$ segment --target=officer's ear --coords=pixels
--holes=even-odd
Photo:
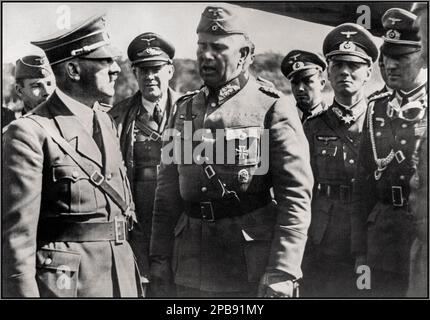
[[[171,80],[174,74],[175,68],[173,64],[169,64],[168,67],[169,80]]]
[[[365,82],[369,81],[371,77],[373,69],[373,66],[371,65],[369,65],[367,69],[367,72]]]
[[[65,69],[65,71],[69,78],[75,81],[79,81],[81,79],[80,75],[81,69],[79,63],[75,61],[68,61],[70,62],[66,62],[64,67]]]
[[[251,51],[249,46],[245,46],[239,49],[240,55],[240,59],[239,61],[240,65],[243,65],[248,58],[250,54],[250,50]]]
[[[23,93],[23,84],[18,81],[17,81],[15,85],[15,89],[16,93],[20,99],[22,99]]]

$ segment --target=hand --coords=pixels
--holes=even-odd
[[[173,277],[170,265],[169,259],[152,259],[150,267],[150,278],[149,289],[151,297],[173,297],[176,295],[175,288],[173,281]]]
[[[298,284],[292,280],[290,276],[277,273],[265,273],[262,278],[259,285],[258,294],[259,297],[280,298],[289,298],[294,297],[295,290],[297,289]]]

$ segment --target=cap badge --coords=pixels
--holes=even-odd
[[[151,46],[150,44],[153,40],[157,40],[156,39],[155,37],[151,38],[141,38],[142,41],[146,41],[147,42],[147,46],[149,47]]]
[[[354,35],[358,33],[355,31],[343,31],[345,32],[341,32],[341,34],[345,35],[348,40],[352,35]]]
[[[387,38],[388,38],[392,40],[399,40],[401,36],[400,32],[396,30],[390,29],[392,30],[388,30],[386,34]]]
[[[300,54],[297,54],[293,56],[290,57],[294,60],[294,61],[298,59],[297,58],[302,54],[298,53]]]
[[[303,67],[304,67],[304,63],[302,62],[297,62],[293,64],[293,70],[297,70]]]
[[[145,56],[149,56],[160,55],[162,52],[160,50],[153,48],[150,47],[137,53],[136,55],[140,57]]]
[[[209,11],[208,12],[215,18],[220,17],[222,14],[224,10],[221,8],[212,8],[207,10]]]
[[[339,47],[339,50],[344,51],[355,51],[356,45],[349,41],[344,41],[346,42],[341,43]]]
[[[392,25],[395,25],[396,22],[399,22],[403,20],[401,19],[389,17],[388,19],[390,20]]]
[[[249,172],[245,169],[241,169],[238,173],[238,179],[239,183],[246,183],[248,182],[250,177]]]
[[[38,58],[35,58],[34,60],[37,64],[42,65],[46,64],[45,63],[44,58],[42,57]]]
[[[218,29],[218,25],[214,24],[216,25],[214,25],[210,28],[214,31],[216,31]]]

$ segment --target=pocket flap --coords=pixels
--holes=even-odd
[[[244,128],[226,128],[225,131],[226,140],[236,140],[234,139],[244,140],[248,138],[260,138],[261,131],[261,127],[246,127]]]
[[[335,157],[337,153],[338,147],[336,146],[318,146],[317,149],[317,154],[324,156],[328,156]]]
[[[88,179],[88,177],[78,166],[66,165],[60,165],[62,166],[57,166],[53,167],[53,181],[55,182],[61,179],[67,179],[71,180],[75,182],[81,179]]]
[[[79,266],[81,258],[80,254],[76,252],[51,249],[42,248],[38,250],[36,254],[36,264],[37,268],[54,269],[60,271],[67,271],[74,272],[78,271]]]

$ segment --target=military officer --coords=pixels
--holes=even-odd
[[[371,294],[380,297],[394,296],[400,297],[405,295],[408,283],[409,255],[414,234],[414,218],[408,207],[409,181],[414,171],[412,167],[412,155],[417,140],[426,132],[427,122],[427,78],[426,63],[421,53],[422,47],[415,22],[417,16],[403,9],[393,8],[385,12],[382,18],[382,22],[385,32],[382,50],[388,85],[395,90],[392,94],[387,93],[373,98],[370,102],[360,152],[354,198],[353,242],[352,246],[354,253],[371,269]]]
[[[407,295],[410,297],[426,297],[428,289],[428,276],[427,272],[428,268],[428,201],[428,123],[427,129],[421,138],[417,140],[416,147],[412,156],[414,172],[410,182],[410,193],[408,201],[411,211],[415,216],[415,238],[411,248],[409,278],[409,282]],[[417,15],[416,23],[419,27],[420,37],[422,44],[422,54],[428,66],[428,54],[427,50],[428,42],[428,15],[426,3],[415,3],[411,11]]]
[[[113,59],[118,55],[111,45],[106,30],[104,16],[100,15],[91,18],[53,36],[32,43],[45,51],[56,78],[57,88],[50,98],[25,116],[13,122],[4,135],[3,146],[3,185],[9,186],[3,194],[2,222],[3,232],[2,244],[3,294],[8,297],[138,297],[140,288],[140,282],[132,249],[127,240],[134,214],[131,193],[121,155],[118,137],[113,120],[104,112],[99,111],[98,101],[114,96],[114,83],[121,69]]]
[[[341,297],[358,295],[354,267],[354,258],[351,254],[351,205],[352,183],[357,161],[359,144],[367,106],[364,87],[371,76],[372,64],[378,59],[378,49],[372,39],[372,35],[361,26],[351,23],[345,23],[334,28],[326,37],[323,44],[323,51],[328,63],[328,78],[334,91],[334,101],[327,111],[305,122],[304,129],[310,145],[311,163],[315,180],[314,195],[312,202],[312,219],[309,231],[309,238],[303,264],[304,282],[302,296],[312,296]]]
[[[22,115],[23,115],[31,110],[41,103],[47,100],[54,90],[55,88],[55,79],[53,76],[52,71],[45,57],[40,55],[29,55],[21,58],[16,61],[15,77],[16,81],[15,89],[17,94],[23,102],[23,106]]]
[[[143,282],[148,282],[149,263],[148,258],[153,206],[156,185],[157,169],[160,162],[161,150],[161,137],[170,115],[174,110],[174,105],[179,95],[168,86],[174,72],[173,59],[175,50],[174,46],[161,36],[152,32],[146,32],[136,37],[130,44],[128,48],[128,56],[133,68],[133,72],[138,82],[139,90],[132,96],[118,103],[110,112],[118,126],[121,144],[121,148],[126,164],[128,177],[131,183],[135,202],[138,222],[132,231],[130,240],[138,261],[139,268],[144,277]]]
[[[297,107],[302,113],[302,122],[323,112],[328,108],[322,99],[322,93],[326,81],[323,75],[327,65],[323,57],[315,53],[299,50],[293,50],[286,55],[281,64],[281,70],[285,77],[291,81],[291,88],[297,103]]]
[[[172,121],[171,137],[163,148],[162,159],[157,185],[151,241],[151,282],[156,284],[161,295],[172,281],[177,285],[177,292],[180,297],[274,296],[289,297],[294,294],[295,282],[302,274],[300,268],[310,216],[310,200],[313,181],[308,154],[308,146],[297,112],[287,106],[285,98],[273,88],[264,86],[249,75],[246,68],[251,46],[238,8],[216,5],[205,8],[197,28],[198,39],[197,60],[204,86],[197,92],[185,96],[178,101],[178,109]],[[176,161],[168,163],[171,147],[180,149]],[[273,186],[275,203],[269,193]]]
[[[383,54],[380,54],[378,60],[378,64],[381,76],[384,82],[384,85],[381,89],[377,90],[369,95],[367,99],[370,100],[374,97],[384,93],[389,92],[391,93],[393,90],[387,84],[387,75],[384,64],[383,59]]]

